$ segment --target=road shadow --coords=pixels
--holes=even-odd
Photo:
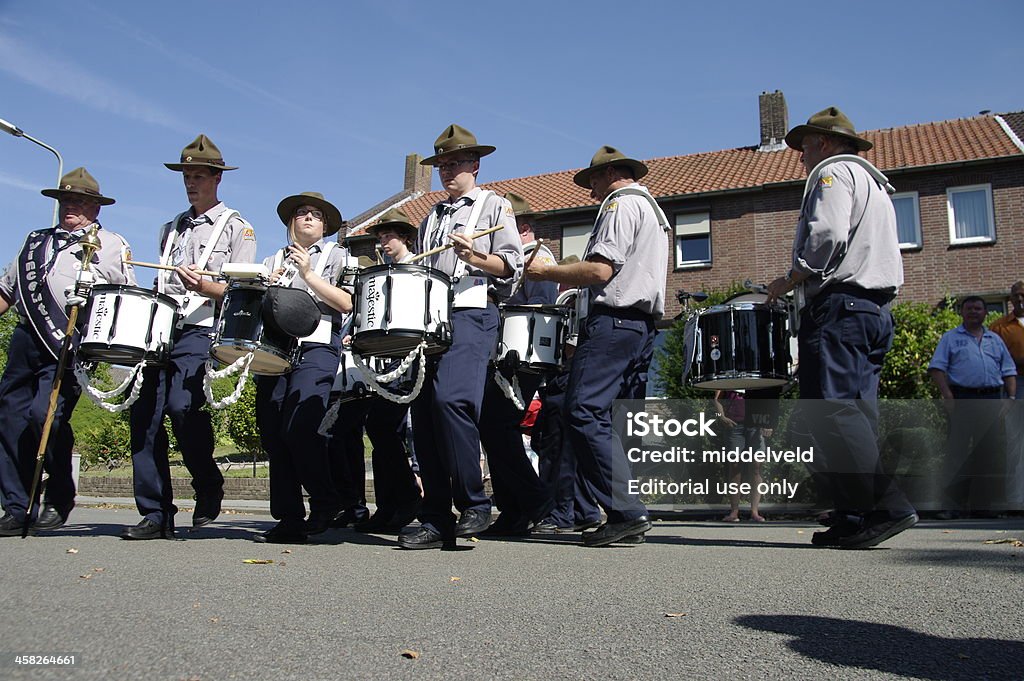
[[[936,681],[985,680],[1020,680],[1023,676],[1024,642],[1017,640],[1004,640],[985,638],[946,638],[918,632],[899,626],[818,616],[788,615],[746,615],[733,620],[739,625],[750,629],[793,637],[786,646],[803,657],[838,666],[877,671],[903,677]]]

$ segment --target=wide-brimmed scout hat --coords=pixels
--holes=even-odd
[[[110,205],[115,203],[115,199],[103,196],[96,180],[84,167],[77,167],[66,174],[59,180],[59,186],[55,189],[44,189],[40,191],[42,195],[60,200],[64,194],[75,194],[85,196],[94,200],[101,205]]]
[[[534,211],[527,200],[523,196],[509,192],[503,195],[510,203],[513,209],[515,217],[534,221],[542,219],[547,215],[544,213]]]
[[[495,151],[496,147],[488,145],[479,145],[475,136],[468,130],[456,124],[450,124],[434,142],[434,155],[420,161],[420,165],[433,165],[437,160],[457,152],[474,152],[480,156],[485,156]]]
[[[610,166],[626,166],[632,168],[635,179],[640,179],[648,173],[648,167],[640,161],[626,157],[623,153],[613,147],[605,145],[598,150],[593,157],[589,167],[578,172],[573,178],[574,183],[586,189],[590,189],[590,177],[597,170]]]
[[[826,134],[839,136],[854,142],[858,151],[866,151],[874,147],[872,143],[857,135],[855,128],[849,118],[840,110],[836,107],[829,107],[811,116],[806,124],[797,126],[788,132],[784,139],[788,146],[798,151],[802,151],[801,143],[806,134]]]
[[[236,169],[238,168],[225,165],[223,157],[218,147],[205,134],[201,134],[181,151],[180,163],[164,163],[166,167],[173,171],[181,171],[188,167],[208,167],[223,171]]]
[[[279,217],[286,227],[290,225],[295,210],[301,205],[311,205],[321,210],[324,214],[324,238],[333,235],[341,229],[344,223],[340,210],[328,201],[319,192],[304,192],[299,194],[286,197],[278,204],[277,211]]]
[[[388,210],[379,217],[378,221],[369,226],[365,229],[366,233],[376,236],[382,230],[386,228],[396,229],[400,232],[405,232],[414,239],[418,231],[418,227],[412,224],[406,213],[399,208],[395,207]]]

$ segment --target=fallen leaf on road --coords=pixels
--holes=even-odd
[[[412,650],[405,650],[401,651],[400,655],[408,659],[417,659],[421,655],[417,652]]]
[[[93,568],[93,571],[99,573],[97,572],[102,572],[106,569],[102,567],[95,567],[97,568]]]
[[[942,530],[942,533],[947,533],[945,534],[953,533],[953,531],[951,530]]]
[[[201,604],[199,602],[195,602],[192,607],[194,608],[192,609],[197,609],[199,608]]]
[[[212,623],[216,623],[220,621],[220,618],[218,617],[212,617],[208,620]]]
[[[1015,547],[1024,547],[1024,542],[1018,539],[1014,538],[1002,538],[998,539],[986,540],[982,543],[991,545],[992,544],[1009,544]]]
[[[292,552],[292,550],[288,549],[286,549],[282,551],[282,554],[291,554]]]
[[[80,575],[80,578],[86,580],[91,579],[93,575],[91,574],[82,574],[84,575]]]
[[[67,549],[66,553],[71,554],[76,554],[80,551],[76,548],[70,548],[68,549]]]
[[[470,541],[476,543],[474,542],[479,542],[479,539],[476,537],[474,536],[469,538]]]
[[[268,559],[244,559],[242,562],[245,564],[256,564],[260,565],[267,564],[271,564],[275,561]]]
[[[454,582],[462,580],[461,579],[461,578],[456,576],[452,576],[451,578],[450,576],[450,582]]]
[[[687,616],[688,613],[664,613],[665,618],[666,617],[673,618],[678,618]]]

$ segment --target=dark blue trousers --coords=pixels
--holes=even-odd
[[[29,494],[35,469],[36,456],[49,405],[57,364],[32,329],[20,324],[14,329],[8,349],[8,361],[0,383],[0,489],[4,510],[18,521],[23,521],[29,504]],[[46,484],[44,501],[62,509],[71,509],[76,493],[72,477],[71,458],[74,439],[69,420],[80,395],[80,388],[72,372],[68,370],[62,379],[55,416],[44,460],[44,467],[50,476]],[[33,517],[39,509],[35,504]]]
[[[306,516],[302,488],[309,493],[311,512],[333,513],[340,509],[339,496],[332,479],[328,457],[327,438],[317,433],[326,411],[339,360],[339,348],[326,344],[303,345],[299,363],[292,371],[282,376],[261,376],[256,378],[257,388],[256,412],[263,449],[269,454],[271,510],[273,518],[283,521],[302,521]]]
[[[144,382],[139,398],[130,409],[131,440],[135,499],[140,514],[154,522],[165,523],[172,518],[177,509],[173,502],[168,459],[168,438],[164,426],[164,415],[168,415],[185,464],[192,477],[192,486],[198,494],[217,494],[223,489],[223,476],[213,459],[214,437],[210,414],[201,408],[206,404],[203,382],[211,344],[209,327],[187,327],[177,332],[168,367],[143,369]]]
[[[586,484],[579,473],[576,458],[564,435],[564,412],[565,392],[569,376],[568,372],[563,372],[548,382],[542,393],[542,406],[534,427],[532,442],[539,459],[539,477],[552,493],[554,506],[548,518],[560,528],[600,520],[601,512]]]
[[[637,495],[628,495],[628,484],[631,474],[622,443],[612,424],[613,401],[617,399],[643,399],[646,393],[647,373],[653,354],[653,345],[656,331],[653,317],[638,312],[595,305],[582,324],[578,346],[571,366],[565,404],[566,417],[565,428],[568,443],[575,453],[582,476],[592,491],[596,501],[605,511],[609,522],[621,522],[635,519],[647,513],[646,508]]]
[[[411,466],[407,441],[407,423],[408,405],[397,404],[379,397],[369,399],[365,428],[372,447],[371,461],[373,473],[375,500],[377,509],[386,513],[413,506],[420,500],[420,492]]]
[[[365,449],[363,437],[368,411],[374,400],[368,399],[345,402],[341,405],[328,442],[329,459],[332,475],[340,497],[341,509],[350,511],[359,519],[364,519],[369,515],[366,503],[365,486]]]
[[[506,397],[494,380],[494,373],[497,369],[492,365],[488,370],[482,406],[480,426],[480,438],[486,454],[491,477],[494,502],[503,513],[515,517],[523,516],[534,521],[542,520],[551,504],[551,494],[534,469],[524,449],[520,425],[525,411],[517,408],[511,400]],[[528,404],[541,383],[541,375],[519,372],[519,384],[523,401]]]
[[[809,465],[816,481],[832,499],[837,510],[866,516],[873,513],[898,517],[914,512],[912,506],[882,469],[878,444],[878,387],[883,361],[893,339],[893,319],[887,304],[887,297],[868,291],[843,287],[821,292],[802,311],[799,335],[799,375],[803,423],[814,444],[814,463]]]
[[[497,341],[498,313],[496,306],[490,304],[484,309],[457,309],[452,312],[453,344],[449,350],[430,363],[431,370],[412,408],[415,447],[424,491],[420,521],[446,537],[454,534],[455,517],[452,512],[452,503],[461,512],[468,510],[490,511],[491,501],[484,491],[480,461],[480,435],[478,427],[489,359]]]

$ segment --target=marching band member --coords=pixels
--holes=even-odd
[[[500,511],[498,518],[483,534],[489,536],[524,536],[530,534],[530,525],[544,520],[554,506],[550,491],[538,476],[525,451],[520,426],[524,413],[504,394],[495,381],[493,371],[502,371],[510,379],[512,371],[493,366],[489,367],[483,402],[480,434],[490,469],[494,501]],[[526,262],[535,249],[540,249],[536,257],[554,264],[555,260],[548,248],[538,242],[532,225],[544,215],[533,211],[526,199],[514,193],[508,193],[503,196],[512,205]],[[558,295],[558,286],[553,282],[520,279],[519,287],[507,301],[506,305],[553,305]],[[523,402],[527,405],[540,386],[543,375],[519,371],[517,375]]]
[[[162,422],[167,414],[191,477],[197,500],[192,521],[194,528],[210,523],[219,515],[223,496],[223,477],[213,458],[214,434],[209,413],[201,409],[206,402],[203,383],[211,345],[210,330],[213,324],[215,302],[222,298],[227,285],[196,275],[195,270],[217,271],[224,262],[254,262],[257,244],[253,228],[217,197],[223,172],[236,169],[225,164],[220,150],[204,135],[200,135],[181,152],[180,162],[164,164],[170,171],[181,171],[190,208],[162,226],[160,233],[161,264],[177,267],[173,273],[159,271],[156,290],[179,300],[179,317],[168,367],[144,369],[144,380],[139,399],[131,406],[130,415],[133,482],[137,507],[143,519],[135,526],[125,528],[120,537],[135,540],[173,538],[175,513],[168,460],[168,438]]]
[[[478,535],[490,525],[491,502],[484,491],[480,462],[480,436],[478,426],[488,363],[497,338],[498,314],[496,303],[506,298],[522,269],[522,245],[515,231],[514,212],[506,199],[476,186],[481,157],[493,152],[496,147],[478,144],[474,134],[457,125],[451,125],[434,141],[435,154],[420,162],[437,168],[447,197],[436,205],[420,225],[417,247],[421,253],[450,243],[455,247],[429,257],[422,263],[453,276],[452,347],[430,363],[431,371],[413,407],[414,439],[424,492],[419,529],[399,536],[400,546],[411,549],[439,548],[459,537]],[[469,234],[501,225],[503,229],[474,240]],[[452,510],[453,502],[462,515],[456,523]]]
[[[57,189],[43,189],[41,194],[59,200],[59,222],[55,227],[31,232],[16,259],[7,268],[0,282],[0,315],[15,307],[20,320],[7,347],[8,361],[0,383],[0,489],[5,514],[0,519],[0,536],[20,536],[25,521],[36,457],[57,370],[58,360],[69,318],[65,310],[70,305],[84,306],[93,282],[135,285],[133,268],[123,262],[131,259],[129,246],[122,236],[101,228],[97,234],[103,246],[93,254],[87,272],[82,270],[83,249],[79,242],[98,217],[101,207],[115,203],[115,199],[102,195],[98,184],[85,168],[76,168],[63,176]],[[70,361],[62,378],[53,425],[44,463],[48,475],[42,507],[30,530],[56,530],[65,523],[74,504],[76,490],[72,478],[72,449],[74,438],[69,421],[81,392]]]
[[[341,313],[352,311],[351,295],[335,285],[347,260],[345,249],[324,239],[340,231],[343,223],[340,211],[319,193],[307,192],[283,198],[276,211],[289,230],[291,243],[263,262],[272,270],[271,283],[308,291],[316,300],[322,316],[317,331],[300,341],[300,360],[290,372],[282,376],[258,376],[256,412],[262,446],[269,454],[270,470],[271,513],[279,522],[275,527],[256,537],[256,541],[272,543],[305,543],[307,536],[325,532],[340,509],[338,493],[331,476],[326,438],[317,432],[326,411],[339,360],[341,344]],[[310,514],[307,521],[302,492],[303,486],[310,495]]]
[[[656,319],[663,316],[668,256],[667,220],[650,193],[636,182],[649,172],[646,165],[606,145],[595,154],[589,167],[574,175],[574,183],[591,191],[591,197],[602,202],[582,261],[571,265],[553,265],[535,260],[528,269],[529,277],[577,286],[588,301],[589,313],[581,320],[579,338],[565,395],[565,434],[578,460],[579,469],[607,516],[607,523],[583,535],[584,545],[601,546],[621,541],[636,542],[652,527],[645,507],[637,495],[629,495],[623,483],[630,478],[628,462],[618,435],[612,428],[611,411],[614,399],[644,399],[646,390],[647,372],[652,358]]]
[[[420,491],[411,466],[407,442],[407,420],[409,409],[407,405],[395,403],[375,395],[364,400],[365,430],[372,447],[371,463],[373,475],[376,509],[372,516],[354,524],[356,532],[398,532],[415,518],[419,509]],[[417,228],[411,224],[407,215],[398,207],[384,213],[377,222],[367,228],[366,232],[376,238],[383,253],[390,262],[402,264],[414,256],[411,249],[416,240]]]

